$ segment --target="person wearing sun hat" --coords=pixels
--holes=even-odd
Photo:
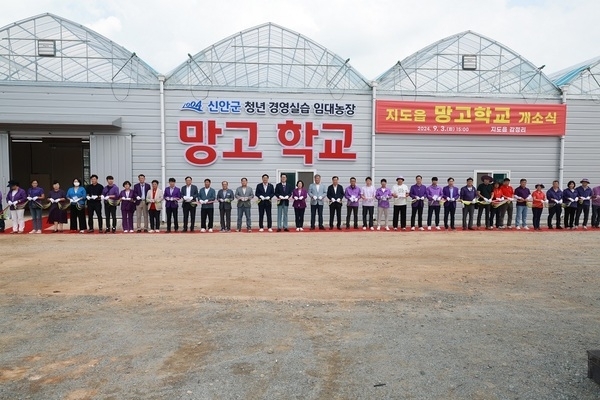
[[[402,230],[406,230],[406,219],[407,203],[407,199],[409,192],[408,186],[404,184],[404,177],[399,175],[396,179],[396,184],[392,187],[393,207],[393,229],[397,231],[399,223]]]
[[[27,195],[24,189],[20,188],[18,180],[10,180],[7,186],[11,189],[7,194],[6,198],[8,206],[10,206],[10,211],[13,228],[12,233],[23,233],[25,224],[24,215],[24,206],[27,201]]]
[[[544,184],[539,183],[535,185],[535,191],[531,194],[533,201],[532,207],[533,217],[533,224],[534,230],[541,230],[540,224],[542,212],[543,212],[544,203],[547,202],[546,198],[546,194],[541,190],[545,188]]]
[[[490,175],[485,175],[481,177],[482,182],[477,188],[478,200],[482,203],[478,204],[477,227],[480,228],[481,226],[481,219],[483,213],[485,216],[485,225],[486,229],[491,229],[491,202],[493,190],[493,185],[490,183],[494,180]]]
[[[587,229],[587,224],[589,216],[590,203],[592,196],[592,190],[589,186],[590,180],[584,177],[580,182],[581,186],[577,187],[576,190],[578,198],[578,202],[576,214],[575,219],[575,229],[578,229],[580,217],[582,213],[584,214],[583,223],[583,229]]]

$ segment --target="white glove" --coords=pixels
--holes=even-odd
[[[549,203],[548,202],[548,200],[543,200],[542,202],[545,204]]]
[[[36,201],[38,198],[38,196],[35,196],[31,199],[34,201]]]
[[[31,201],[32,199],[33,198],[28,196],[27,199],[27,200]]]
[[[294,200],[298,200],[299,199],[298,196],[293,196],[293,197]]]
[[[514,198],[517,200],[522,200],[523,198],[519,196],[515,195]]]
[[[219,199],[219,202],[224,202],[224,199]]]
[[[300,196],[299,195],[298,200],[303,200],[304,198],[304,196]]]
[[[95,200],[99,197],[97,195],[93,195],[90,197],[94,200]]]
[[[313,197],[314,200],[317,200],[317,196],[315,194]]]
[[[319,195],[318,200],[322,200],[322,198],[324,197],[320,196]]]
[[[568,199],[572,202],[576,201],[576,199],[570,198]]]
[[[532,201],[533,200],[531,195],[530,195],[525,199],[528,201]]]
[[[11,201],[9,201],[7,202],[8,206],[12,206],[14,203]]]
[[[557,200],[556,203],[558,204],[562,204],[563,202],[563,200],[561,199],[559,200]]]
[[[139,196],[136,197],[137,200],[141,200],[141,197]]]
[[[504,197],[502,197],[498,199],[500,200],[498,201],[503,201],[504,199]]]
[[[588,196],[583,199],[585,200],[590,200],[591,198],[592,197]]]
[[[88,201],[91,200],[91,196],[87,195],[89,196],[86,196],[86,197]]]
[[[289,195],[288,197],[287,195],[283,197],[284,200],[288,200],[289,199]]]
[[[265,200],[265,196],[261,196],[263,195],[259,196],[261,200]]]
[[[338,198],[340,199],[336,199],[337,202],[342,203],[342,198]]]
[[[425,199],[424,195],[423,197],[420,197],[420,200],[425,200]]]
[[[80,198],[76,196],[76,197],[73,198],[74,201],[77,202],[81,199]]]
[[[268,196],[266,196],[265,195],[264,200],[269,200],[272,198]]]
[[[101,195],[101,199],[103,202],[106,198],[104,195]]]

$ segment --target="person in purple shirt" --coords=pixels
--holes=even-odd
[[[180,189],[175,186],[176,182],[175,178],[169,178],[169,186],[164,191],[163,196],[166,201],[165,206],[167,217],[167,228],[166,232],[170,234],[171,230],[172,220],[174,227],[174,231],[177,232],[179,227],[178,222],[178,202],[181,198],[181,194]]]
[[[583,225],[583,229],[587,229],[587,224],[589,216],[590,204],[592,196],[592,190],[589,186],[589,181],[586,177],[580,181],[581,185],[576,190],[578,198],[578,202],[576,214],[575,219],[575,229],[578,229],[580,217],[582,213],[584,214]]]
[[[600,228],[600,186],[597,186],[592,189],[592,217],[591,224],[593,228]]]
[[[381,186],[376,192],[375,197],[378,201],[377,222],[377,230],[380,230],[382,225],[385,226],[385,230],[388,231],[390,230],[388,223],[388,212],[390,205],[390,201],[389,201],[392,197],[392,192],[387,186],[387,181],[385,178],[380,180]]]
[[[3,205],[3,200],[2,193],[0,190],[0,233],[3,233],[5,230],[4,213],[3,215],[4,210]]]
[[[448,185],[442,189],[442,196],[445,201],[444,206],[444,226],[446,230],[450,229],[455,230],[455,219],[456,203],[459,198],[459,190],[454,185],[454,180],[451,176],[447,180]]]
[[[412,200],[411,209],[412,207],[411,220],[411,230],[414,231],[415,229],[415,220],[418,216],[418,224],[419,230],[423,231],[422,218],[424,205],[424,201],[427,195],[426,191],[426,187],[422,183],[422,175],[417,175],[415,184],[410,187],[409,196]]]
[[[109,233],[111,225],[110,222],[112,216],[112,233],[116,233],[116,203],[118,199],[119,193],[119,189],[114,183],[114,177],[110,175],[106,176],[107,184],[102,191],[101,199],[104,203],[105,207],[106,223],[106,228],[105,233]]]
[[[466,186],[462,187],[460,191],[460,200],[463,204],[462,225],[462,230],[474,230],[473,225],[473,221],[475,205],[476,200],[478,196],[477,191],[473,185],[473,178],[469,177],[466,182]],[[468,224],[467,221],[467,216],[468,218]]]
[[[358,229],[358,216],[359,200],[361,197],[361,190],[356,184],[356,178],[351,176],[350,181],[350,185],[345,188],[344,198],[345,196],[347,203],[346,230],[350,228],[350,223],[351,215],[354,214],[353,225],[354,229]]]
[[[18,180],[10,180],[8,183],[9,190],[6,196],[7,204],[10,208],[11,219],[13,224],[13,229],[11,233],[23,233],[25,224],[24,215],[24,206],[27,201],[27,195],[24,189],[20,188]]]
[[[304,215],[306,207],[306,201],[308,197],[308,191],[304,188],[304,184],[302,180],[298,180],[296,187],[292,193],[293,205],[295,215],[295,219],[296,231],[303,231]]]
[[[438,177],[432,177],[432,185],[429,186],[426,191],[427,192],[428,206],[427,229],[431,231],[432,223],[432,217],[435,213],[435,229],[440,231],[439,221],[440,223],[440,200],[442,200],[443,188],[437,185],[438,181]]]
[[[549,229],[553,229],[552,222],[555,215],[556,217],[556,229],[563,229],[561,225],[561,219],[563,199],[563,192],[560,188],[558,180],[554,180],[550,189],[546,193],[546,197],[548,201],[549,215],[547,220],[547,224]]]
[[[574,229],[574,221],[578,203],[577,200],[577,192],[575,188],[576,184],[573,180],[568,182],[567,188],[563,192],[563,202],[565,205],[564,225],[565,229]]]
[[[514,198],[517,200],[516,205],[516,216],[515,225],[517,230],[523,229],[528,230],[527,223],[527,203],[528,199],[531,200],[531,192],[529,188],[527,188],[527,179],[520,179],[520,186],[514,190]]]
[[[31,186],[27,192],[27,198],[29,202],[29,207],[32,219],[33,229],[29,233],[42,234],[42,210],[41,201],[45,198],[44,194],[44,190],[38,186],[38,181],[34,179],[31,182]]]
[[[125,181],[123,185],[124,190],[120,191],[119,198],[121,202],[122,223],[123,233],[134,233],[133,224],[133,215],[136,210],[136,196],[135,192],[131,188],[131,182]]]

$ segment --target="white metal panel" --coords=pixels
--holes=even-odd
[[[10,142],[8,133],[0,133],[0,188],[5,187],[10,177],[9,149],[9,144]]]
[[[121,188],[122,182],[126,180],[132,181],[132,140],[131,135],[90,135],[90,158],[91,174],[98,174],[100,182],[104,183],[106,175],[112,175],[115,179],[115,183]]]

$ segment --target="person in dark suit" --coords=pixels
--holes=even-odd
[[[267,227],[269,232],[272,232],[272,213],[271,215],[272,204],[271,200],[275,195],[275,191],[273,185],[269,183],[269,176],[266,174],[262,174],[262,183],[258,184],[256,188],[255,195],[260,200],[258,204],[259,212],[259,232],[264,232],[264,226],[263,224],[264,218],[265,213],[267,217]]]
[[[284,173],[281,176],[281,182],[276,185],[275,190],[275,196],[278,200],[277,209],[277,231],[280,232],[282,228],[286,232],[288,232],[288,217],[289,199],[292,195],[294,189],[291,184],[287,184],[287,177]]]
[[[211,185],[211,180],[207,178],[204,181],[204,187],[200,190],[198,195],[199,203],[201,203],[201,232],[206,232],[207,228],[209,232],[213,232],[214,204],[216,200],[216,193],[214,189],[210,187]],[[205,222],[208,218],[208,224]]]
[[[342,186],[337,184],[339,179],[337,176],[333,176],[332,181],[332,185],[329,186],[327,190],[327,197],[330,202],[330,221],[329,226],[331,231],[333,229],[334,213],[337,220],[336,228],[341,231],[341,217],[342,201],[344,197],[344,190]]]
[[[188,232],[188,219],[190,222],[190,231],[193,232],[194,231],[196,208],[196,201],[198,197],[198,190],[197,186],[192,184],[192,179],[189,175],[185,179],[186,185],[181,187],[180,191],[183,201],[182,207],[183,211],[183,232]]]
[[[232,207],[231,203],[235,197],[234,191],[228,188],[228,182],[223,180],[222,185],[222,189],[219,190],[217,194],[217,199],[219,203],[220,223],[222,232],[230,232],[231,226],[231,213]]]
[[[139,174],[138,177],[139,183],[136,183],[133,188],[134,196],[136,200],[136,207],[135,211],[136,215],[136,224],[138,234],[142,230],[141,226],[141,222],[142,216],[144,219],[144,224],[143,228],[144,232],[148,232],[149,215],[148,210],[148,206],[145,200],[147,194],[151,189],[151,185],[145,182],[145,174]]]

